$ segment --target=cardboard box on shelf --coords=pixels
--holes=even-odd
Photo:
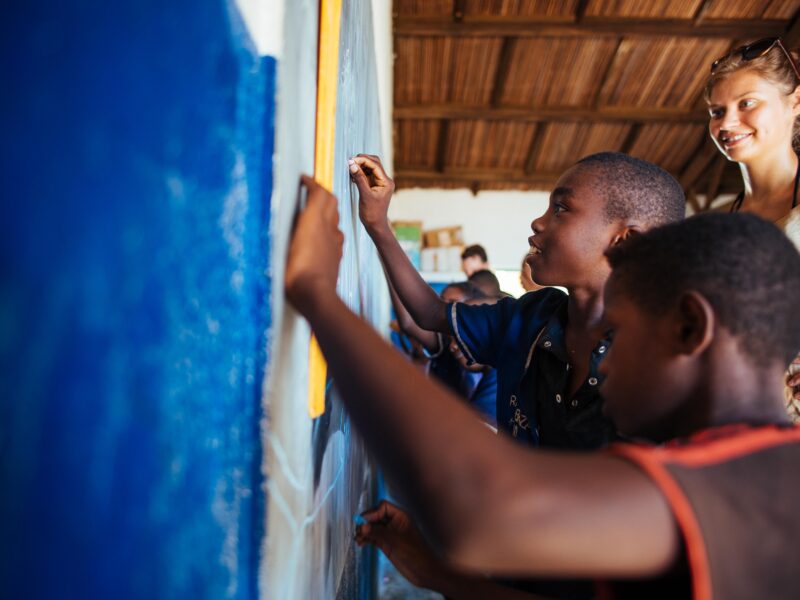
[[[463,246],[463,232],[461,226],[452,226],[450,227],[445,227],[428,230],[423,232],[424,248]]]

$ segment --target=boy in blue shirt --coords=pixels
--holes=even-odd
[[[598,390],[602,379],[597,367],[609,344],[598,324],[603,311],[602,290],[610,271],[604,252],[631,236],[651,228],[683,218],[685,201],[681,187],[671,175],[655,165],[620,153],[606,152],[587,156],[565,172],[555,185],[546,213],[533,221],[528,261],[539,285],[565,287],[569,294],[550,287],[517,299],[507,298],[492,306],[468,306],[458,303],[445,303],[426,285],[407,258],[390,230],[387,214],[394,185],[376,156],[360,155],[350,160],[350,173],[360,192],[359,215],[376,245],[395,290],[416,322],[423,328],[453,335],[468,360],[494,367],[498,371],[497,420],[499,429],[527,444],[564,448],[591,449],[605,445],[614,438],[614,427],[602,413]]]

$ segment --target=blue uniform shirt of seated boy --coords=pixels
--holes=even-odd
[[[498,385],[496,405],[498,427],[523,443],[550,447],[597,448],[615,439],[613,424],[602,414],[601,400],[597,391],[602,380],[597,368],[608,346],[608,340],[601,341],[592,354],[588,378],[571,398],[566,397],[569,366],[564,338],[568,295],[555,287],[523,295],[519,300],[507,298],[494,305],[471,305],[452,303],[448,308],[453,337],[468,360],[492,366],[498,371]]]

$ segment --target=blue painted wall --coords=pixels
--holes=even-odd
[[[6,3],[0,22],[3,91],[0,95],[1,174],[0,179],[0,481],[0,596],[56,598],[200,598],[255,597],[263,508],[258,425],[268,314],[267,244],[273,128],[275,60],[257,56],[232,7],[223,1],[86,0],[77,2]]]

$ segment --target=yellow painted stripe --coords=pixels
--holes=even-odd
[[[316,136],[315,145],[315,180],[331,191],[333,187],[335,125],[341,9],[342,0],[320,0],[319,52],[318,63]],[[309,355],[309,388],[308,405],[311,418],[315,418],[324,413],[327,366],[316,338],[312,336]]]

